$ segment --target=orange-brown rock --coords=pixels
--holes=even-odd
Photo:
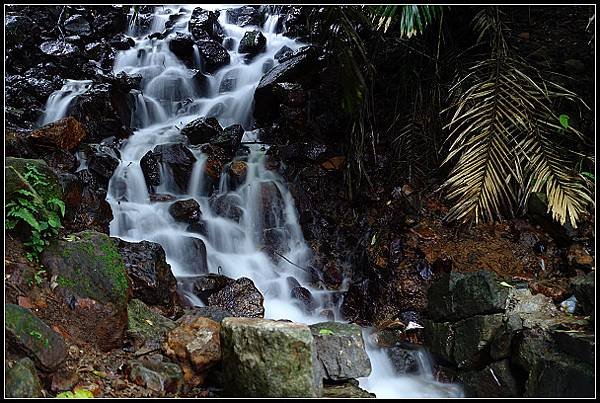
[[[31,139],[41,144],[53,146],[68,151],[77,147],[86,136],[85,130],[82,124],[73,117],[68,117],[48,124],[34,131],[30,135]]]

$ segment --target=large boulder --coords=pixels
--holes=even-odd
[[[461,374],[460,379],[464,386],[464,390],[466,397],[490,398],[491,397],[503,397],[507,398],[520,396],[521,392],[519,383],[511,369],[509,360],[505,360],[494,362],[483,369],[478,371],[473,371]]]
[[[118,246],[119,252],[122,256],[127,272],[132,284],[133,297],[137,298],[150,305],[159,305],[168,309],[173,308],[176,295],[177,283],[170,266],[166,261],[166,256],[163,247],[157,243],[146,241],[135,243],[118,240]]]
[[[595,288],[595,271],[590,271],[589,273],[575,277],[570,283],[577,301],[579,310],[582,314],[594,316]]]
[[[42,385],[38,376],[33,362],[28,358],[23,358],[14,363],[12,367],[5,372],[5,397],[12,398],[34,398],[43,397],[42,389]]]
[[[145,180],[147,186],[149,190],[156,186],[159,186],[161,181],[160,172],[160,165],[157,158],[155,156],[152,151],[148,151],[140,160],[140,166],[142,170]]]
[[[371,365],[369,357],[366,352],[361,330],[360,326],[353,324],[347,324],[336,322],[323,322],[315,324],[309,326],[314,337],[317,350],[317,354],[323,373],[324,378],[334,381],[339,381],[368,376],[371,372]]]
[[[454,325],[454,345],[453,358],[459,368],[470,368],[479,366],[490,361],[489,353],[490,347],[494,339],[500,331],[503,325],[503,314],[495,314],[493,315],[479,315],[468,318],[458,322]]]
[[[237,317],[264,317],[263,296],[250,279],[243,277],[229,283],[208,298],[208,302],[209,306],[217,306],[230,312]]]
[[[121,346],[127,326],[127,304],[131,293],[130,282],[123,259],[119,252],[115,240],[104,234],[93,231],[82,231],[51,243],[42,254],[41,261],[52,276],[56,276],[57,287],[53,290],[64,297],[64,301],[73,308],[66,320],[70,334],[96,346],[105,351]]]
[[[510,289],[500,284],[502,280],[493,272],[482,270],[477,272],[463,273],[458,272],[444,273],[430,286],[428,293],[428,311],[431,318],[437,321],[453,321],[479,314],[487,314],[503,312],[505,308],[508,295]]]
[[[208,298],[222,289],[227,285],[232,283],[234,280],[226,276],[218,274],[213,273],[209,273],[200,277],[194,282],[193,289],[193,293],[199,298],[206,304],[208,304]]]
[[[9,345],[19,350],[24,352],[35,361],[36,365],[42,370],[50,372],[56,370],[64,361],[67,357],[67,346],[62,337],[27,309],[13,304],[5,304],[5,333]]]
[[[172,330],[167,334],[164,348],[166,355],[177,361],[182,366],[186,383],[194,386],[203,383],[206,375],[206,371],[221,361],[221,339],[220,332],[221,326],[216,322],[207,318],[190,314],[186,314],[177,321],[177,327]]]
[[[322,383],[321,374],[316,363],[316,350],[314,340],[309,327],[303,324],[254,318],[227,318],[222,321],[221,337],[223,356],[224,391],[226,395],[238,397],[320,397],[322,393]]]
[[[120,153],[114,145],[102,144],[85,144],[81,149],[84,157],[87,163],[87,169],[95,175],[97,182],[106,188],[120,162]]]

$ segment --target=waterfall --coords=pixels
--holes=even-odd
[[[53,92],[48,99],[45,106],[43,115],[40,121],[40,126],[53,122],[67,116],[72,103],[78,96],[83,94],[90,89],[92,82],[91,80],[67,80],[67,81],[60,90]]]
[[[169,50],[168,37],[163,40],[137,36],[134,48],[116,54],[114,72],[138,73],[143,76],[142,91],[136,98],[133,121],[137,129],[120,148],[121,160],[110,181],[107,199],[112,208],[114,218],[110,225],[110,234],[131,242],[146,240],[161,243],[181,289],[191,304],[202,305],[201,301],[189,291],[195,278],[206,273],[220,273],[232,278],[249,277],[264,296],[265,318],[286,319],[309,324],[325,321],[325,313],[333,312],[336,320],[343,321],[335,298],[340,292],[317,288],[305,271],[312,259],[312,253],[303,236],[293,198],[282,177],[267,168],[264,163],[267,147],[255,143],[258,131],[248,131],[253,123],[252,112],[254,91],[262,76],[265,63],[278,64],[273,55],[284,45],[296,51],[303,44],[276,33],[278,16],[269,16],[261,30],[268,40],[264,52],[249,60],[238,54],[235,47],[230,52],[230,64],[207,76],[208,81],[202,92],[194,86],[188,68]],[[194,119],[208,115],[215,116],[223,127],[238,123],[246,129],[242,139],[249,151],[247,155],[234,157],[234,161],[246,164],[246,175],[241,183],[232,183],[225,168],[214,196],[207,195],[204,168],[208,158],[198,148],[189,147],[196,158],[186,194],[182,194],[169,169],[161,164],[161,182],[156,188],[157,193],[169,194],[176,200],[194,198],[200,206],[206,228],[205,235],[187,231],[187,224],[175,221],[167,210],[174,201],[151,201],[140,164],[141,157],[158,145],[183,142],[179,129]],[[432,379],[421,377],[415,380],[396,376],[384,351],[367,344],[373,367],[372,376],[360,380],[362,386],[382,396],[449,396],[448,392]],[[258,27],[240,27],[228,23],[224,9],[218,18],[226,36],[238,44],[245,32]],[[300,302],[291,297],[291,288],[298,283],[310,291],[315,303],[315,311],[307,312]],[[215,213],[213,202],[217,198],[224,198],[228,206],[239,212],[239,219],[226,218]],[[191,246],[195,238],[202,240],[206,247],[208,267],[200,267]],[[179,11],[179,7],[156,7],[154,27],[164,27],[166,10]],[[184,22],[174,26],[174,32],[186,32],[191,10],[185,10]],[[270,257],[264,243],[277,244],[277,254]],[[201,61],[196,47],[194,51],[194,66],[200,65]]]

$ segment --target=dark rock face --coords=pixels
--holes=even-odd
[[[200,220],[202,214],[200,210],[200,207],[197,201],[193,199],[187,199],[185,200],[181,200],[174,203],[169,207],[169,212],[173,218],[177,221],[185,222],[191,224]]]
[[[138,299],[150,305],[160,305],[169,308],[173,308],[176,294],[177,283],[170,266],[167,262],[164,250],[160,244],[148,241],[144,241],[137,243],[133,243],[120,240],[118,245],[119,251],[123,258],[127,273],[132,283],[133,297]]]
[[[503,360],[491,364],[480,371],[475,371],[462,375],[461,378],[465,385],[465,395],[468,397],[516,397],[520,396],[519,383],[511,371],[509,360]]]
[[[211,39],[220,43],[223,39],[223,31],[218,21],[219,12],[208,11],[201,8],[202,7],[197,7],[192,12],[190,20],[188,24],[188,28],[195,40],[200,41],[208,39]]]
[[[247,6],[236,8],[231,8],[226,10],[227,18],[228,22],[242,27],[250,25],[259,26],[261,21],[261,16],[259,11],[255,7]]]
[[[211,207],[216,214],[223,217],[230,219],[234,221],[239,222],[243,214],[243,210],[239,206],[239,200],[237,196],[233,194],[224,194],[211,198],[210,203]]]
[[[61,183],[65,193],[66,213],[63,223],[70,231],[79,231],[87,229],[93,229],[105,233],[109,233],[109,223],[113,220],[112,210],[106,199],[106,188],[101,188],[94,174],[90,170],[86,169],[78,172],[74,175],[70,174],[65,174],[61,175]]]
[[[131,48],[135,46],[135,42],[132,38],[120,33],[120,34],[115,35],[109,42],[110,46],[118,50],[126,50]]]
[[[203,66],[208,73],[213,73],[219,68],[229,64],[230,60],[229,52],[219,43],[213,40],[201,40],[196,43],[203,61]]]
[[[120,162],[120,154],[118,150],[112,146],[105,144],[86,144],[82,149],[87,161],[89,171],[95,174],[97,182],[106,188],[110,179]]]
[[[161,178],[160,177],[160,166],[158,161],[152,151],[148,151],[142,158],[140,161],[140,165],[147,185],[151,190],[151,187],[160,185]]]
[[[217,119],[213,117],[200,117],[200,118],[193,120],[181,129],[181,134],[188,137],[190,144],[194,145],[208,143],[212,140],[220,136],[222,129]]]
[[[34,315],[29,310],[19,306],[11,304],[5,304],[5,328],[7,340],[12,347],[24,352],[33,359],[38,367],[45,371],[52,371],[58,368],[67,357],[67,346],[62,337]]]
[[[202,240],[194,237],[183,237],[181,243],[184,254],[184,263],[194,274],[204,274],[208,272],[207,256],[205,244]]]
[[[299,51],[293,56],[269,70],[261,79],[255,91],[254,100],[255,98],[255,110],[254,114],[257,119],[266,119],[273,116],[274,112],[278,110],[277,106],[278,104],[275,94],[273,92],[274,84],[282,82],[292,82],[299,77],[299,75],[304,74],[312,69],[316,60],[316,52],[311,48],[307,48]]]
[[[175,182],[184,193],[187,189],[193,168],[196,159],[190,150],[182,144],[166,144],[156,146],[152,152],[154,160],[158,163],[166,165],[172,171]]]
[[[88,134],[89,141],[99,141],[107,137],[114,136],[122,138],[128,137],[131,133],[129,126],[131,117],[129,109],[127,105],[127,95],[118,90],[109,84],[94,84],[88,91],[75,99],[70,114],[83,124]]]
[[[244,35],[239,44],[238,48],[238,52],[244,54],[249,54],[253,56],[264,51],[266,47],[266,39],[260,31],[256,30],[254,31],[247,31]]]
[[[230,278],[223,275],[211,273],[200,277],[196,280],[194,284],[193,289],[194,294],[200,298],[204,303],[208,303],[208,298],[212,295],[224,288],[227,285],[233,282],[234,280]]]
[[[293,50],[287,46],[284,45],[281,49],[280,49],[274,54],[274,58],[281,63],[282,62],[286,60],[287,58],[293,54]]]
[[[371,372],[371,364],[365,349],[360,327],[355,324],[344,324],[336,322],[323,322],[309,326],[314,337],[317,350],[317,355],[322,367],[323,377],[334,381],[340,381],[355,378],[368,376]]]
[[[429,298],[428,307],[431,318],[435,320],[453,320],[465,318],[474,315],[501,312],[505,309],[505,302],[508,295],[508,288],[500,285],[501,280],[492,272],[486,271],[482,271],[474,273],[464,273],[452,272],[448,274],[444,274],[429,288]]]
[[[188,64],[193,61],[193,48],[194,42],[191,36],[188,34],[177,32],[173,38],[169,42],[169,49],[181,60]]]
[[[87,36],[91,35],[91,28],[90,24],[85,17],[79,14],[75,14],[68,18],[64,23],[65,30],[69,33],[75,35],[83,36]]]
[[[580,312],[586,315],[590,314],[593,316],[595,312],[595,306],[594,304],[595,300],[594,296],[595,292],[595,271],[591,271],[585,275],[579,276],[575,278],[571,281],[571,285],[578,303]]]
[[[263,296],[250,279],[243,277],[226,285],[219,291],[209,297],[208,300],[210,306],[217,306],[231,312],[236,317],[243,317],[260,318],[264,317]]]

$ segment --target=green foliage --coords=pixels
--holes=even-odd
[[[59,393],[56,397],[59,398],[92,398],[94,397],[92,392],[88,390],[81,388],[76,388],[73,392],[71,391],[67,391]]]
[[[324,328],[323,328],[319,330],[319,334],[322,335],[332,335],[335,333],[332,330]]]
[[[26,256],[29,260],[37,260],[40,254],[48,243],[49,239],[57,235],[58,231],[61,227],[61,222],[60,217],[64,217],[65,211],[65,205],[63,201],[57,198],[52,198],[44,202],[35,189],[40,187],[49,186],[43,174],[38,171],[34,165],[28,164],[23,177],[30,185],[28,189],[20,189],[16,191],[12,200],[6,204],[6,218],[5,225],[8,230],[14,229],[20,222],[28,228],[30,233],[30,237],[24,244],[29,250]]]

